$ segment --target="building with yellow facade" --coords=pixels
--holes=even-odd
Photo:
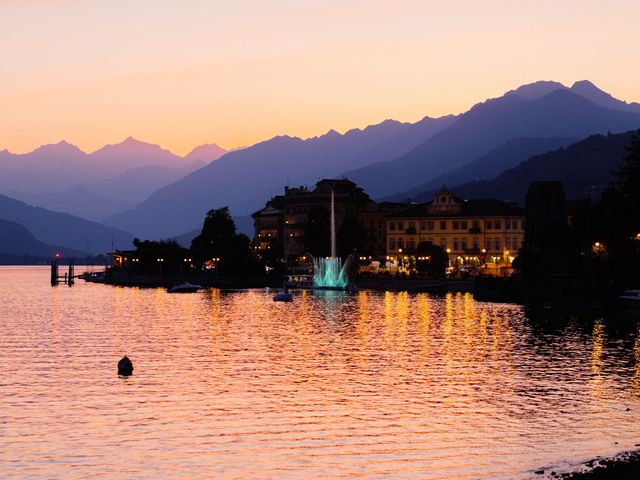
[[[524,237],[525,211],[512,203],[491,199],[463,200],[454,196],[451,192],[444,188],[437,192],[431,202],[413,205],[402,211],[388,216],[386,220],[387,256],[394,260],[419,253],[418,246],[421,242],[428,242],[441,247],[448,253],[452,264],[472,264],[478,266],[510,264],[517,253],[523,247]]]

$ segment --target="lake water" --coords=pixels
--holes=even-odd
[[[423,294],[361,292],[357,295],[300,292],[291,304],[274,303],[266,290],[227,292],[215,290],[174,296],[160,289],[117,288],[80,282],[73,287],[51,287],[46,267],[0,267],[0,474],[1,478],[177,478],[272,479],[325,478],[508,479],[533,478],[538,468],[565,470],[587,459],[633,449],[640,440],[640,342],[637,319],[551,317],[550,312],[534,313],[516,305],[477,302],[467,293],[436,297]],[[115,364],[126,353],[136,366],[133,377],[118,378]]]

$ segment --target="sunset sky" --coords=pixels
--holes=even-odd
[[[639,1],[479,1],[379,0],[232,0],[0,0],[0,148],[19,153],[64,139],[88,151],[133,136],[183,154],[198,144],[214,142],[226,148],[249,145],[282,133],[309,138],[333,128],[341,132],[391,118],[406,121],[464,111],[474,104],[526,83],[550,78],[571,85],[575,80],[588,79],[615,96],[628,101],[640,101]]]

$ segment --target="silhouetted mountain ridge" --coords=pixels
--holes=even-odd
[[[470,163],[449,172],[434,179],[427,183],[413,188],[407,191],[384,198],[389,201],[403,201],[407,199],[412,199],[425,191],[437,189],[442,186],[453,187],[471,181],[483,180],[492,178],[506,170],[514,167],[534,155],[554,150],[574,143],[579,139],[550,137],[551,138],[518,138],[510,140]]]
[[[64,213],[50,211],[43,208],[30,206],[22,202],[0,194],[0,219],[6,220],[17,223],[24,227],[40,241],[52,245],[59,245],[76,250],[93,254],[98,254],[108,252],[113,248],[130,248],[133,239],[132,235],[126,232]]]
[[[414,124],[389,122],[359,130],[355,129],[343,134],[332,132],[305,140],[287,135],[281,135],[242,150],[231,152],[218,160],[174,183],[157,191],[135,209],[114,216],[105,220],[109,224],[134,231],[139,235],[147,237],[165,237],[192,230],[200,226],[205,213],[209,209],[227,205],[231,207],[234,216],[249,214],[263,205],[267,198],[282,191],[285,185],[314,184],[319,178],[335,176],[343,170],[345,165],[363,166],[383,159],[392,159],[406,152],[430,136],[453,124],[455,117],[445,117],[438,119],[426,118]]]
[[[406,191],[475,160],[482,155],[512,139],[520,137],[556,137],[583,138],[594,133],[619,132],[640,127],[640,114],[602,107],[566,89],[558,89],[534,100],[519,98],[514,101],[502,98],[498,101],[492,100],[479,104],[461,116],[453,125],[428,139],[408,153],[393,160],[369,165],[359,169],[346,171],[340,174],[353,180],[374,197],[383,197],[398,191]]]
[[[60,246],[50,245],[44,243],[38,240],[23,226],[11,221],[0,219],[0,255],[30,256],[45,257],[52,258],[56,253],[60,253],[63,257],[77,257],[84,256],[82,252]]]
[[[514,201],[523,206],[529,183],[533,181],[556,180],[563,182],[568,199],[578,199],[593,195],[592,199],[603,191],[614,177],[614,172],[618,169],[628,152],[627,148],[635,131],[629,131],[621,134],[593,135],[564,148],[534,156],[490,180],[469,182],[450,189],[460,198],[495,198],[508,201]],[[415,196],[415,201],[430,201],[438,189],[431,189]]]

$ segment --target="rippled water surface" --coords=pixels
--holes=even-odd
[[[0,266],[0,478],[380,478],[515,479],[532,477],[539,467],[562,468],[599,455],[611,455],[640,443],[640,344],[634,315],[620,319],[555,317],[528,311],[521,306],[476,302],[470,294],[433,297],[423,294],[361,292],[356,295],[301,292],[291,304],[274,303],[266,290],[170,295],[159,289],[116,288],[79,282],[73,287],[49,287],[47,268]],[[115,363],[126,353],[135,364],[133,377],[118,378]]]

